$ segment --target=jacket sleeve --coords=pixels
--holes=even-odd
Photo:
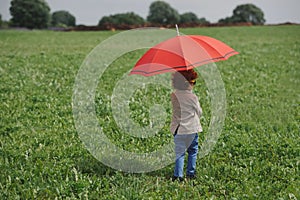
[[[172,110],[173,122],[178,124],[180,121],[181,115],[181,111],[179,102],[175,94],[173,93],[171,94]]]
[[[194,100],[196,101],[194,103],[196,112],[199,118],[202,116],[202,109],[200,105],[199,100],[197,96],[195,96]]]

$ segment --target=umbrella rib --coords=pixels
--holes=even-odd
[[[186,69],[186,67],[184,66],[179,66],[175,67],[172,67],[172,69],[170,68],[166,68],[162,69],[149,72],[148,72],[141,70],[132,70],[132,72],[140,73],[147,74],[154,74],[158,72],[166,71],[170,70],[168,71],[173,71],[173,69],[178,69],[183,68],[181,69]]]
[[[185,58],[184,53],[182,47],[181,41],[181,37],[185,37],[183,36],[180,37],[179,35],[177,36],[179,43],[179,45],[180,49],[179,47],[181,54],[178,54],[182,56],[181,57]]]
[[[235,54],[239,52],[235,51],[232,51],[227,53],[223,56],[218,57],[205,60],[200,61],[192,64],[188,66],[198,65],[202,63],[208,62],[213,60],[217,60],[226,59],[226,58],[231,56],[231,54]]]
[[[215,50],[215,52],[218,52],[218,54],[225,58],[228,53],[227,53],[224,55],[221,54],[218,49],[217,49],[207,41],[205,40],[199,40],[204,43],[211,48]],[[223,41],[216,40],[216,39],[205,36],[203,37],[209,38],[215,40],[221,44],[227,45],[222,42]],[[195,39],[196,42],[198,39]],[[231,49],[233,50],[232,47]],[[231,53],[230,51],[229,54]],[[192,36],[191,38],[193,38]]]

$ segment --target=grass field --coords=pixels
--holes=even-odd
[[[197,178],[194,182],[188,181],[183,183],[171,182],[170,177],[173,171],[173,164],[154,172],[139,174],[133,174],[117,171],[106,166],[97,160],[86,150],[75,129],[72,110],[73,85],[78,71],[87,54],[102,41],[119,32],[62,32],[40,31],[0,31],[0,170],[0,199],[182,199],[300,199],[300,141],[299,136],[300,104],[300,26],[256,26],[246,27],[194,28],[180,30],[186,34],[195,34],[212,36],[230,45],[241,53],[217,65],[225,85],[227,102],[227,112],[224,129],[213,151],[205,157],[197,160]],[[105,128],[111,137],[122,137],[114,134],[119,130],[113,123],[105,123],[102,119],[110,115],[109,103],[100,105],[102,90],[109,94],[111,77],[106,76],[105,89],[99,89],[96,100],[99,123],[107,124]],[[202,120],[205,135],[209,122],[209,101],[207,97],[205,84],[196,85],[195,91],[200,97],[204,113]],[[167,129],[151,142],[142,145],[139,150],[146,151],[172,139]],[[131,64],[140,54],[136,53],[118,60],[127,70],[131,68]],[[113,138],[116,145],[132,150],[132,136],[124,139]],[[136,111],[137,118],[147,125],[147,114],[142,119]],[[141,105],[138,109],[144,109]]]

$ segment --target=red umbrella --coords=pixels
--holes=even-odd
[[[162,42],[149,49],[138,61],[135,65],[129,74],[137,74],[145,76],[150,76],[162,73],[170,72],[175,70],[178,71],[186,70],[202,65],[223,60],[227,60],[231,56],[238,54],[238,52],[222,42],[216,39],[207,36],[195,35],[179,35],[177,36]]]

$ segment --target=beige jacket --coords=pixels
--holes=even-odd
[[[202,127],[200,123],[200,118],[202,114],[202,109],[199,102],[198,97],[190,90],[175,90],[171,95],[171,100],[173,108],[172,115],[172,119],[171,123],[170,128],[171,133],[174,134],[179,124],[179,126],[177,133],[178,134],[191,134],[195,133],[202,132]]]

